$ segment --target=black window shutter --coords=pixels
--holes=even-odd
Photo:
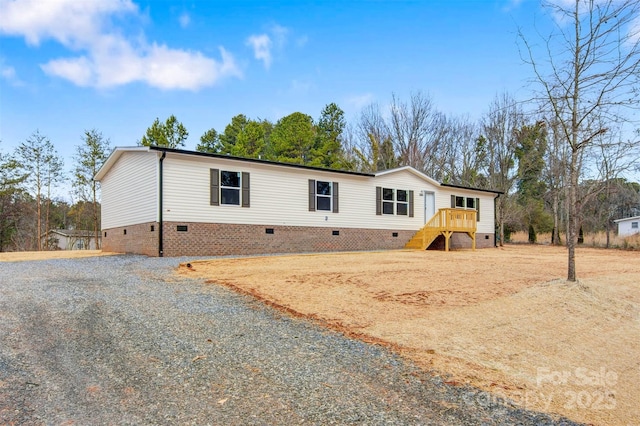
[[[409,217],[414,217],[414,192],[413,190],[409,190]]]
[[[376,187],[376,215],[382,215],[382,188],[380,187]]]
[[[242,207],[250,207],[250,174],[247,172],[242,172]]]
[[[338,182],[333,182],[332,184],[332,188],[333,208],[333,213],[338,213],[339,211],[339,187]]]
[[[456,199],[455,195],[451,195],[451,208],[456,208]]]
[[[477,213],[476,215],[478,223],[480,220],[480,199],[478,198],[476,198],[476,205],[475,205]]]
[[[217,206],[219,205],[219,169],[210,169],[210,205]]]
[[[309,179],[309,211],[314,211],[316,210],[315,205],[315,200],[316,182],[315,180]]]

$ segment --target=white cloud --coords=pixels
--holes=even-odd
[[[253,35],[249,37],[246,42],[247,45],[251,46],[254,52],[254,57],[258,60],[263,61],[266,69],[269,69],[272,61],[272,55],[271,50],[272,46],[272,42],[270,38],[267,34],[262,34],[260,35]]]
[[[153,45],[145,62],[146,67],[145,78],[152,86],[168,89],[176,88],[192,90],[196,90],[201,87],[210,85],[220,78],[232,76],[241,77],[239,70],[234,61],[232,56],[222,48],[220,48],[222,61],[218,62],[204,56],[198,52],[195,53],[170,49],[165,46],[159,46]]]
[[[198,52],[172,49],[164,45],[155,44],[145,47],[144,51],[134,51],[126,42],[112,50],[97,51],[94,56],[52,60],[41,68],[48,74],[66,79],[79,86],[103,88],[109,88],[136,82],[142,82],[154,87],[167,90],[176,89],[196,91],[203,87],[211,86],[224,77],[241,77],[240,71],[231,55],[220,47],[221,62],[207,57]]]
[[[253,50],[255,59],[263,62],[266,69],[269,69],[273,61],[274,52],[282,51],[286,45],[289,33],[289,29],[274,23],[269,29],[267,33],[249,36],[246,41],[246,45],[250,46]]]
[[[28,44],[36,46],[43,40],[52,39],[80,55],[74,57],[58,58],[41,65],[44,72],[70,81],[78,86],[102,88],[109,88],[136,82],[142,82],[151,86],[168,90],[172,89],[197,90],[214,84],[224,77],[241,77],[241,72],[232,55],[220,47],[221,59],[217,60],[205,56],[201,53],[146,42],[143,36],[132,39],[127,38],[116,29],[112,29],[111,20],[114,15],[131,15],[135,18],[141,18],[136,5],[129,0],[104,0],[98,1],[64,0],[0,0],[0,8],[4,11],[0,26],[0,33],[23,36]]]
[[[136,5],[129,0],[112,0],[90,1],[64,0],[0,0],[0,7],[3,11],[3,17],[0,21],[0,32],[11,35],[24,36],[28,44],[38,46],[43,39],[53,39],[68,47],[76,48],[85,47],[100,35],[101,29],[105,26],[108,16],[116,14],[137,14],[138,10]]]
[[[48,63],[40,66],[48,74],[64,78],[72,82],[77,85],[82,87],[91,86],[93,79],[90,60],[84,56],[79,58],[53,60]]]

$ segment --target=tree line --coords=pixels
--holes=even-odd
[[[88,248],[91,234],[99,245],[100,225],[99,185],[93,178],[108,156],[111,150],[109,139],[105,138],[99,131],[92,129],[85,132],[76,148],[73,168],[70,174],[64,171],[64,161],[48,137],[36,131],[16,148],[13,153],[5,153],[0,149],[0,251],[51,250],[56,248],[58,240],[49,232],[54,229],[71,229],[89,231],[92,233],[81,237],[86,240],[83,245]],[[62,183],[71,180],[75,201],[71,203],[53,196]]]
[[[206,131],[200,138],[195,151],[230,155],[247,158],[257,158],[267,160],[335,169],[349,170],[354,168],[345,155],[343,140],[346,123],[343,110],[334,103],[330,103],[322,111],[317,121],[310,116],[300,112],[295,112],[280,119],[275,123],[262,119],[251,119],[242,113],[234,116],[222,133],[213,128]],[[143,146],[153,145],[174,148],[182,148],[189,134],[185,126],[172,114],[164,123],[156,119],[139,142]]]
[[[247,118],[244,114],[235,115],[221,133],[211,128],[201,136],[196,151],[370,173],[408,165],[441,182],[482,189],[503,191],[496,204],[497,228],[500,242],[508,241],[510,232],[528,230],[531,242],[535,242],[537,233],[552,232],[554,243],[561,244],[567,227],[567,192],[569,152],[563,144],[561,131],[555,119],[526,113],[519,102],[507,94],[497,96],[477,123],[463,117],[447,116],[436,109],[428,95],[417,92],[405,103],[394,95],[385,115],[377,103],[364,108],[355,122],[347,124],[342,110],[334,102],[325,106],[317,120],[298,111],[273,123],[268,120]],[[614,219],[640,213],[640,184],[628,181],[619,175],[632,166],[638,157],[639,143],[604,136],[594,141],[584,167],[597,169],[596,176],[581,182],[579,193],[582,210],[580,224],[586,232],[606,231],[610,235]],[[189,131],[172,115],[163,123],[158,120],[147,130],[140,143],[175,148],[182,148]]]
[[[510,232],[527,230],[533,243],[540,232],[553,232],[553,242],[561,244],[567,225],[567,191],[569,151],[563,143],[561,131],[555,119],[525,113],[521,103],[507,93],[496,96],[480,119],[475,122],[465,117],[448,116],[437,110],[428,95],[417,91],[406,102],[394,95],[384,108],[375,103],[366,106],[352,123],[347,123],[342,109],[335,103],[326,104],[315,121],[310,115],[295,112],[272,123],[265,119],[252,119],[243,114],[235,115],[221,133],[212,128],[201,135],[195,151],[370,173],[408,165],[441,182],[503,192],[496,204],[497,231],[500,243],[508,241]],[[0,250],[49,249],[53,243],[44,237],[50,229],[63,228],[90,230],[99,235],[100,227],[99,184],[92,179],[111,152],[110,140],[94,129],[85,132],[76,148],[75,164],[70,177],[63,173],[63,162],[49,138],[36,131],[11,154],[0,154]],[[586,232],[612,231],[613,219],[640,214],[640,184],[628,181],[619,175],[634,165],[638,157],[638,142],[615,139],[612,133],[595,139],[582,167],[597,170],[596,176],[582,181],[580,187],[582,210],[580,222]],[[141,138],[139,144],[183,148],[190,132],[173,115],[163,122],[156,119]],[[51,198],[57,187],[71,177],[76,200],[73,204]]]

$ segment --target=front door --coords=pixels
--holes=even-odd
[[[435,193],[433,192],[423,191],[424,197],[424,222],[427,223],[435,214]]]

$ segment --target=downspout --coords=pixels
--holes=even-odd
[[[494,248],[499,246],[498,245],[498,236],[500,232],[496,225],[496,219],[497,209],[496,200],[500,197],[500,193],[499,192],[495,198],[494,196]]]
[[[162,155],[159,161],[159,218],[159,227],[158,256],[163,258],[163,162],[166,156],[166,151],[163,151]]]

